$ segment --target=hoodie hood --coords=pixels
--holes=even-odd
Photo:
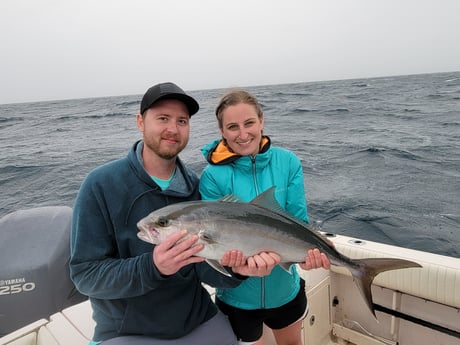
[[[201,151],[203,155],[209,164],[216,165],[223,165],[228,164],[236,160],[242,156],[234,152],[224,143],[223,139],[216,139],[202,148]],[[261,141],[259,153],[264,153],[270,148],[271,144],[270,138],[267,136],[263,136]]]

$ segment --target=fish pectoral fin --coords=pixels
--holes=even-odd
[[[290,269],[293,263],[285,262],[281,263],[278,263],[280,264],[278,265],[290,274],[292,274],[291,269]]]
[[[205,261],[214,269],[223,274],[230,277],[233,276],[216,260],[206,259]]]

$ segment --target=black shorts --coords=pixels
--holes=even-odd
[[[227,315],[234,331],[238,339],[245,342],[254,342],[261,338],[263,331],[263,326],[264,322],[270,329],[282,329],[296,322],[305,316],[307,308],[307,300],[305,292],[305,282],[302,278],[300,281],[301,284],[299,292],[293,300],[280,307],[267,309],[246,310],[231,306],[223,302],[216,297],[216,303],[222,312]]]

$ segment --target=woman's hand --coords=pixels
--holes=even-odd
[[[231,267],[234,273],[246,276],[257,276],[262,277],[270,274],[272,270],[281,260],[278,254],[271,252],[262,252],[256,255],[249,257],[245,259],[242,253],[236,250],[225,253],[224,257],[221,261],[221,264],[227,266]]]
[[[323,253],[319,251],[320,250],[316,248],[314,249],[309,249],[307,252],[306,259],[304,263],[300,263],[299,265],[302,269],[307,270],[309,270],[319,268],[330,269],[330,261],[327,256]]]

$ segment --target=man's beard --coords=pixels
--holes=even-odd
[[[163,149],[160,148],[160,144],[161,143],[147,140],[144,137],[144,143],[148,148],[150,150],[156,154],[159,157],[166,160],[171,160],[177,157],[180,152],[186,147],[188,140],[183,143],[176,149],[171,149],[167,150]]]

